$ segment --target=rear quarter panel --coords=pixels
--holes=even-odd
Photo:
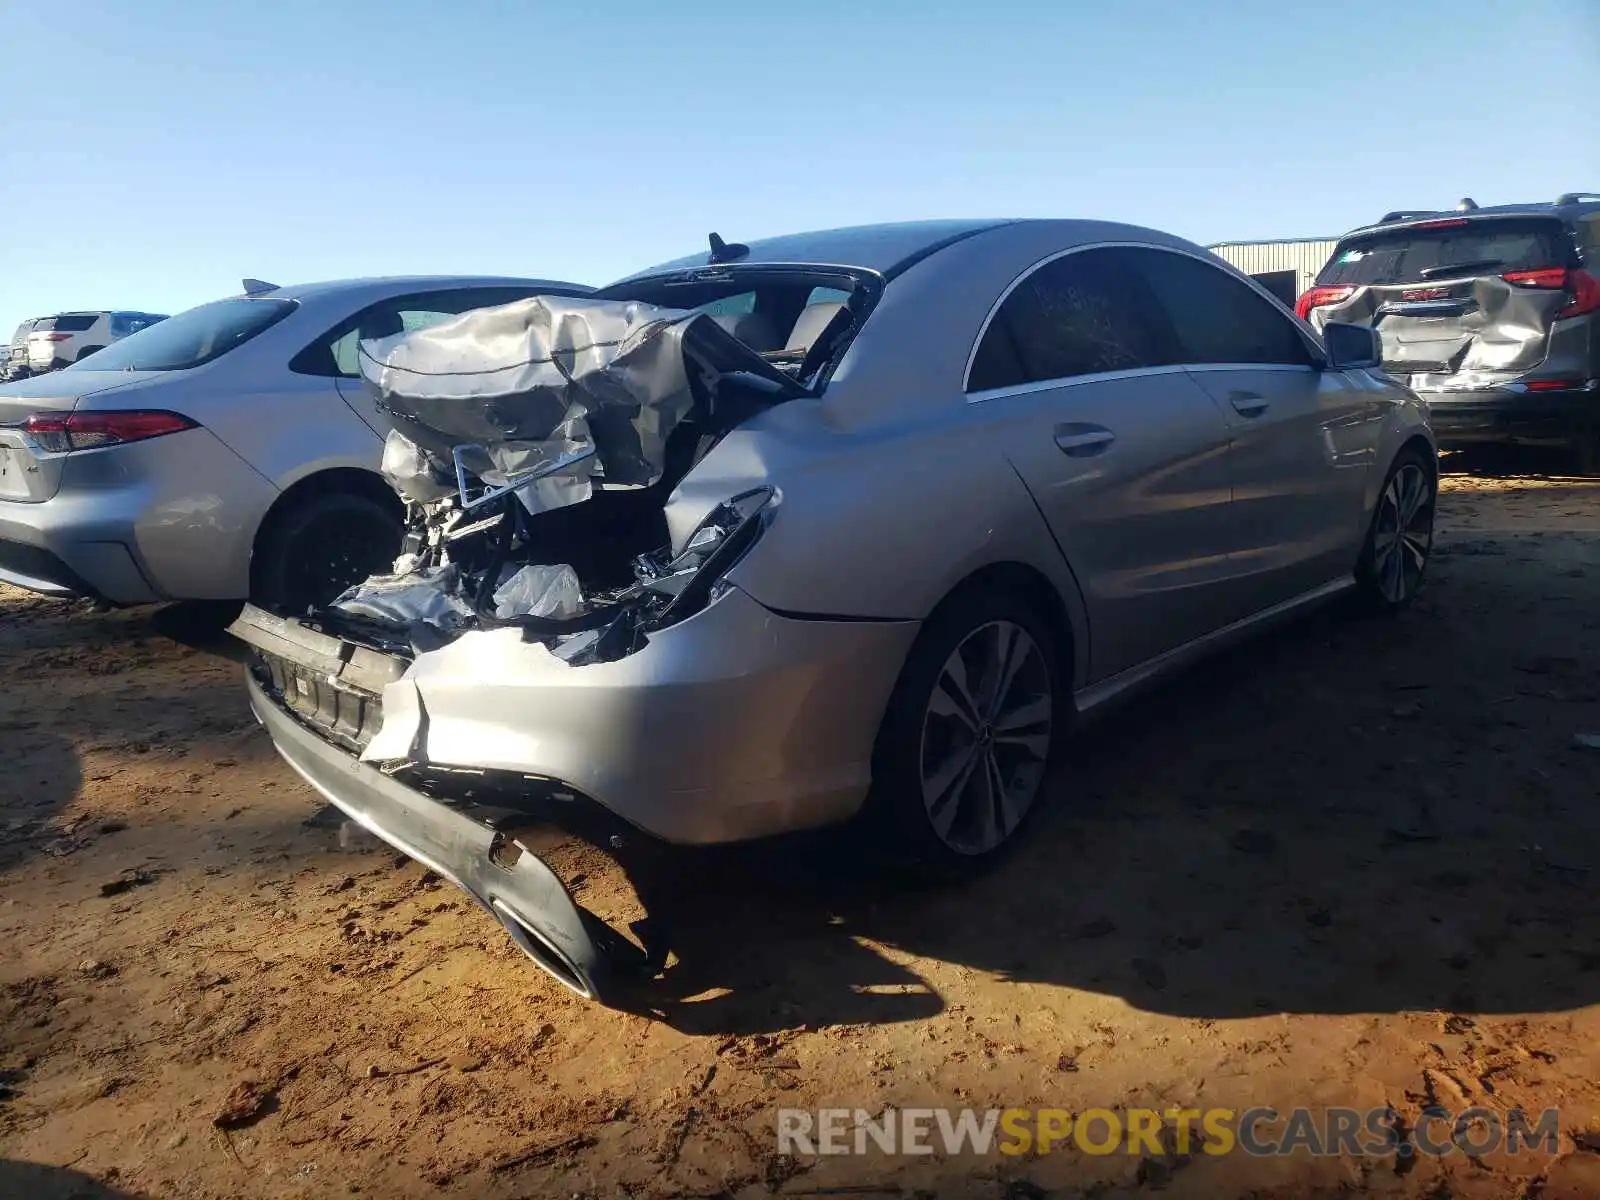
[[[780,493],[772,528],[727,578],[765,606],[787,612],[820,616],[924,620],[950,591],[977,570],[1000,563],[1020,563],[1036,569],[1061,595],[1075,645],[1086,648],[1088,632],[1078,586],[1024,485],[999,450],[985,440],[982,406],[959,406],[914,422],[841,433],[816,425],[807,400],[778,408],[730,435],[681,484],[667,513],[675,541],[685,536],[713,505],[742,489],[770,482]]]

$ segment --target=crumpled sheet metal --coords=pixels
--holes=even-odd
[[[417,570],[407,574],[374,576],[348,589],[333,601],[331,607],[348,614],[406,627],[420,623],[448,635],[475,617],[472,608],[458,593],[459,581],[457,568],[453,565]]]
[[[456,489],[447,472],[448,468],[398,430],[392,428],[386,436],[380,466],[380,473],[402,497],[422,503],[428,503],[453,493]]]
[[[546,461],[592,445],[595,455],[517,493],[532,512],[586,500],[591,476],[598,473],[609,487],[650,485],[662,476],[667,437],[694,404],[682,347],[686,329],[703,315],[633,302],[538,296],[494,308],[474,311],[428,328],[360,343],[361,374],[402,435],[443,466],[456,446],[482,445],[485,454],[466,457],[466,465],[486,483],[498,485]],[[398,470],[390,478],[403,490],[417,476]]]

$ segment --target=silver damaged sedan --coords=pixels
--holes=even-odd
[[[919,222],[818,232],[737,245],[712,235],[710,250],[645,271],[584,298],[535,298],[360,347],[364,379],[390,424],[384,469],[410,513],[406,545],[393,570],[300,617],[248,606],[234,628],[256,651],[248,678],[252,705],[287,761],[347,815],[475,896],[532,959],[578,993],[607,1000],[666,960],[670,907],[645,868],[679,845],[731,842],[849,821],[900,863],[943,876],[993,860],[1025,832],[1074,719],[1266,622],[1350,590],[1371,609],[1399,610],[1417,594],[1430,553],[1437,481],[1434,439],[1413,395],[1381,374],[1370,329],[1331,323],[1318,335],[1252,282],[1194,245],[1155,231],[1097,221]],[[621,858],[651,916],[624,934],[580,907],[525,831],[553,822]]]

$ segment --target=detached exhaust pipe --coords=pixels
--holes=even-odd
[[[494,914],[513,941],[526,957],[568,989],[586,1000],[596,1000],[599,996],[599,990],[593,981],[533,927],[500,900],[494,899],[492,905]]]

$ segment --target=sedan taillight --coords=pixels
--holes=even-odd
[[[22,429],[40,449],[52,453],[68,453],[145,440],[198,427],[195,422],[180,414],[156,410],[136,410],[108,412],[41,413],[27,417]]]
[[[1309,289],[1301,295],[1296,304],[1296,314],[1303,319],[1308,319],[1312,309],[1319,307],[1340,303],[1350,298],[1356,289],[1351,286],[1318,286]]]

